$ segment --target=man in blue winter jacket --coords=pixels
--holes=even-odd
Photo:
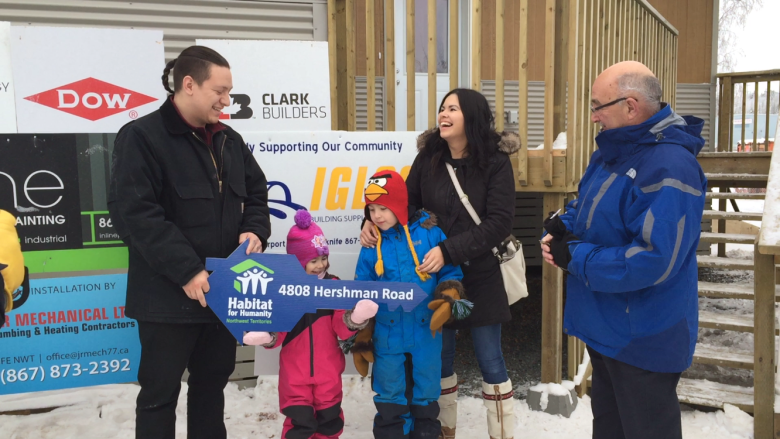
[[[591,120],[602,127],[596,139],[599,149],[594,153],[579,186],[579,198],[568,204],[565,214],[546,221],[542,248],[545,261],[568,271],[564,331],[583,340],[587,344],[593,367],[593,439],[611,438],[682,438],[680,412],[676,389],[681,373],[690,366],[697,338],[698,314],[696,249],[698,245],[707,182],[696,156],[705,143],[700,134],[703,124],[702,119],[678,116],[669,105],[660,101],[662,94],[660,82],[646,66],[637,62],[622,62],[609,67],[597,78],[592,87]]]

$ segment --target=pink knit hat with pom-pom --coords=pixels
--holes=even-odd
[[[291,228],[287,236],[287,253],[295,255],[304,268],[309,261],[323,255],[329,255],[329,250],[326,239],[320,227],[313,221],[310,213],[305,210],[298,210],[295,215],[294,219],[295,223]]]

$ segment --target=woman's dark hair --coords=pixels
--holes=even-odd
[[[445,95],[440,104],[439,111],[441,111],[446,100],[452,94],[458,95],[459,105],[464,117],[464,128],[467,141],[466,151],[480,168],[486,169],[490,158],[498,151],[498,143],[502,137],[494,129],[494,117],[487,100],[481,93],[471,89],[458,88],[452,90]],[[439,130],[435,130],[426,141],[425,148],[421,153],[431,158],[431,162],[434,170],[444,153],[448,148],[447,142],[441,138]]]
[[[191,76],[195,82],[199,85],[210,78],[210,69],[212,64],[222,67],[230,68],[228,61],[218,53],[212,49],[204,46],[190,46],[181,52],[178,58],[174,59],[167,63],[162,76],[162,82],[165,89],[172,94],[179,91],[183,84],[183,79],[187,76]],[[174,89],[171,90],[169,82],[169,75],[173,69]]]

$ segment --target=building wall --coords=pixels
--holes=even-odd
[[[205,0],[183,2],[170,0],[135,0],[131,2],[119,0],[59,0],[55,2],[48,0],[0,1],[0,20],[9,21],[14,25],[31,25],[126,28],[163,30],[166,60],[174,59],[184,48],[194,44],[197,38],[234,39],[327,40],[327,0],[281,0],[273,1]]]
[[[713,22],[714,0],[649,0],[647,1],[679,31],[678,46],[678,83],[710,83],[714,73],[712,69],[713,45]],[[528,57],[529,61],[528,73],[530,81],[544,81],[545,0],[528,0],[528,6]],[[518,72],[519,30],[517,24],[519,20],[519,2],[510,0],[505,2],[505,39],[504,44],[505,76],[506,80],[518,80]],[[483,79],[495,79],[495,0],[482,0],[483,9],[482,20],[482,30],[483,52],[481,69]]]

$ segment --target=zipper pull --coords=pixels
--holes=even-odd
[[[219,186],[219,191],[220,195],[222,193],[222,189],[223,183],[221,180],[218,180]]]

